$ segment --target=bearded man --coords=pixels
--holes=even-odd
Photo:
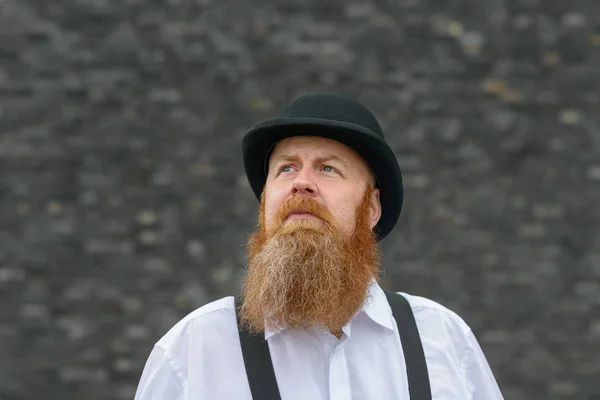
[[[279,118],[257,124],[248,131],[242,142],[244,167],[251,187],[260,202],[258,229],[250,237],[247,248],[248,266],[240,295],[223,298],[199,308],[184,318],[156,343],[144,368],[136,395],[136,400],[310,399],[500,400],[502,396],[484,355],[468,325],[457,315],[441,305],[423,297],[383,290],[379,284],[379,242],[389,234],[399,218],[403,199],[401,172],[377,120],[369,110],[353,99],[337,95],[316,93],[303,96],[292,102]]]

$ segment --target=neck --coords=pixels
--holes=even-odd
[[[340,339],[343,333],[341,329],[336,329],[338,330],[334,330],[330,331],[332,335],[333,335],[339,339]]]

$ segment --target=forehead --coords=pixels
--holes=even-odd
[[[275,159],[282,156],[312,156],[316,157],[327,156],[336,156],[342,158],[350,164],[360,166],[364,165],[366,168],[366,163],[356,151],[345,145],[337,141],[326,138],[314,136],[296,136],[281,140],[275,146],[270,157],[270,162]]]

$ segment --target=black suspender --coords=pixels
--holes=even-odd
[[[264,334],[252,335],[240,326],[240,320],[239,309],[241,305],[241,300],[238,296],[236,299],[236,313],[241,347],[246,371],[253,400],[280,400],[281,398],[275,376],[269,350],[268,343],[264,338]]]
[[[397,324],[405,359],[410,397],[410,400],[432,400],[429,378],[426,361],[416,322],[411,308],[409,303],[403,295],[384,289],[388,301]]]
[[[431,390],[425,357],[416,322],[409,303],[403,295],[383,289],[388,300],[397,324],[406,363],[410,400],[431,400]],[[239,328],[240,341],[245,366],[253,399],[258,400],[281,400],[271,359],[268,344],[263,335],[250,335],[246,330]],[[241,300],[238,296],[236,300],[236,311],[239,310]],[[239,327],[240,323],[239,312],[236,312]]]

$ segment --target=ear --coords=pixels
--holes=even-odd
[[[378,188],[374,188],[371,193],[369,203],[369,220],[371,229],[373,229],[378,222],[381,216],[381,209],[382,211],[380,200],[380,191]]]

